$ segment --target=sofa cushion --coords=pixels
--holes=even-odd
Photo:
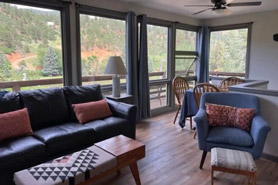
[[[72,104],[76,104],[94,101],[97,101],[103,99],[102,93],[101,90],[100,85],[96,84],[97,85],[79,86],[72,86],[64,87],[65,96],[66,96],[69,110],[71,115],[71,121],[77,121],[77,120],[72,107]]]
[[[25,91],[19,92],[20,95],[22,99],[24,105],[28,110],[30,117],[30,119],[33,130],[37,130],[43,128],[59,124],[65,123],[69,119],[69,115],[66,100],[63,91],[63,89],[59,88],[50,88],[52,89],[48,89],[40,90],[41,89],[30,91]]]
[[[6,113],[0,114],[0,141],[10,138],[23,136],[32,135],[33,132],[31,128],[28,112],[26,108],[23,109],[14,111]]]
[[[45,144],[35,138],[31,136],[24,136],[26,137],[21,137],[19,138],[2,141],[1,140],[0,147],[0,171],[3,172],[12,172],[24,169],[32,166],[36,164],[45,160]]]
[[[21,103],[20,98],[18,94],[14,92],[10,92],[12,93],[7,93],[2,96],[1,95],[0,102],[0,113],[4,113],[13,111],[18,110],[23,108],[22,104]]]
[[[112,137],[122,134],[126,136],[130,137],[131,131],[131,129],[128,120],[116,117],[107,117],[109,118],[104,118],[106,119],[92,121],[85,124],[83,125],[85,126],[94,129],[95,132],[96,142],[98,142],[106,139]]]
[[[226,127],[213,127],[211,128],[210,128],[207,139],[208,142],[225,144],[234,145],[236,146],[249,147],[253,146],[253,139],[251,135],[247,132],[243,130],[238,128]]]
[[[48,156],[52,156],[58,154],[67,152],[71,152],[72,150],[77,149],[81,147],[89,145],[94,143],[94,133],[93,129],[89,128],[77,123],[67,123],[60,125],[42,129],[35,132],[34,131],[34,136],[46,144],[46,152]]]

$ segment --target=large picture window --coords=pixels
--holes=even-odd
[[[88,84],[97,83],[103,86],[107,85],[111,86],[112,82],[112,77],[104,74],[105,68],[110,56],[120,56],[126,65],[126,53],[125,30],[126,24],[124,20],[88,15],[84,14],[80,14],[80,21],[81,61],[82,80],[82,84]],[[125,86],[126,81],[123,75],[121,80],[122,86]]]
[[[211,74],[219,75],[224,76],[231,76],[231,73],[235,73],[232,75],[241,76],[245,76],[246,66],[247,55],[248,35],[248,28],[240,28],[242,29],[222,30],[216,31],[212,31],[210,37],[210,57],[209,59],[210,63],[209,67]]]
[[[9,90],[18,90],[44,88],[63,85],[63,67],[62,44],[61,21],[61,11],[44,8],[38,8],[30,6],[26,6],[7,3],[0,3],[0,18],[1,22],[0,27],[0,81],[1,87],[7,86]],[[55,85],[40,85],[43,84],[50,84],[49,82],[54,79],[59,79],[54,81]],[[41,82],[36,80],[42,80],[42,84]]]

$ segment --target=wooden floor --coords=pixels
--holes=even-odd
[[[203,171],[198,168],[202,152],[198,150],[197,140],[193,140],[193,132],[189,128],[189,124],[186,124],[186,128],[182,129],[177,124],[173,125],[172,120],[173,122],[174,113],[171,113],[152,118],[138,123],[137,128],[137,140],[144,142],[146,145],[146,157],[138,163],[142,185],[210,185],[210,154],[208,154]],[[277,163],[261,159],[256,162],[258,169],[258,175],[257,184],[262,185],[278,185],[278,167]],[[99,185],[134,185],[135,183],[129,168],[125,168],[120,175],[112,175],[96,183]],[[248,178],[243,176],[215,172],[215,185],[233,184],[235,185],[248,184]]]

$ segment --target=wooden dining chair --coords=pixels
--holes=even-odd
[[[173,124],[175,124],[177,117],[181,108],[184,97],[185,92],[189,89],[189,86],[186,80],[185,79],[185,78],[177,76],[177,77],[174,78],[172,84],[173,91],[175,95],[176,96],[178,109],[175,116]],[[190,127],[192,130],[192,117],[190,117]]]
[[[207,83],[201,83],[197,85],[196,85],[193,90],[193,97],[197,107],[199,110],[200,104],[200,102],[202,95],[203,94],[207,92],[220,92],[220,90],[215,86],[211,84]],[[194,135],[194,139],[196,138],[197,132],[195,129]]]
[[[240,78],[234,77],[229,77],[225,79],[221,82],[220,88],[223,89],[228,88],[229,86],[241,84],[245,82],[245,80]]]

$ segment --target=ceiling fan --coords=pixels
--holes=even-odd
[[[230,14],[231,12],[231,10],[227,7],[232,7],[249,6],[259,6],[263,3],[259,1],[253,2],[245,2],[233,3],[229,3],[225,0],[211,0],[212,5],[186,5],[183,7],[209,7],[205,9],[197,12],[192,15],[196,15],[202,13],[206,11],[211,10],[216,13],[221,14]]]

